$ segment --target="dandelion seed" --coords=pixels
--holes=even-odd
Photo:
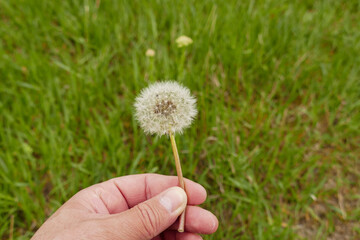
[[[310,194],[310,196],[313,201],[317,201],[317,198],[314,194]]]
[[[140,95],[136,99],[135,107],[136,109],[136,118],[146,133],[162,135],[169,134],[169,132],[176,133],[181,133],[185,128],[189,127],[197,113],[196,106],[196,99],[190,94],[190,90],[173,81],[166,81],[164,82],[159,82],[151,85],[142,91]]]
[[[190,38],[186,36],[183,35],[179,37],[176,40],[176,41],[178,48],[186,47],[187,46],[192,44],[193,42],[194,41]]]
[[[144,54],[148,57],[154,57],[155,55],[155,50],[151,49],[147,49],[146,53]]]

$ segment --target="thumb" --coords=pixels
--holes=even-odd
[[[117,231],[108,231],[108,233],[113,232],[112,239],[118,239],[139,240],[152,239],[153,237],[158,235],[172,225],[180,214],[184,211],[187,203],[187,197],[185,191],[178,187],[173,187],[166,190],[153,198],[141,203],[126,211],[112,216],[109,224],[113,226]]]

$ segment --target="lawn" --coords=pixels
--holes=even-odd
[[[190,128],[177,138],[184,176],[205,185],[209,196],[204,206],[216,214],[220,223],[218,232],[203,239],[360,239],[360,2],[356,0],[309,0],[179,1],[159,0],[155,1],[95,0],[72,1],[26,0],[1,0],[0,8],[0,239],[28,239],[57,208],[79,190],[93,184],[118,176],[149,172],[171,175],[176,174],[169,138],[145,135],[135,120],[133,104],[137,94],[152,81],[174,79],[187,86],[198,99],[198,116]],[[180,35],[188,35],[195,42],[185,50],[177,48],[175,41]],[[149,47],[157,52],[153,60],[144,55]]]

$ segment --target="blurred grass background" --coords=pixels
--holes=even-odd
[[[360,148],[360,2],[356,0],[333,0],[313,1],[309,0],[185,1],[66,0],[58,1],[34,0],[0,0],[0,235],[2,239],[28,239],[52,212],[80,189],[116,176],[149,172],[176,174],[169,139],[144,135],[133,118],[133,98],[153,79],[176,79],[188,87],[198,99],[199,116],[190,129],[177,138],[185,176],[202,184],[207,188],[209,197],[204,206],[214,212],[220,220],[219,230],[212,236],[204,236],[204,239],[360,239]],[[184,72],[179,72],[182,51],[176,47],[175,39],[182,34],[192,37],[194,44],[186,49]],[[144,55],[148,47],[157,51],[153,63]]]

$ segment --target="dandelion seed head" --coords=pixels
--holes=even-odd
[[[144,54],[148,57],[154,57],[155,55],[155,50],[151,49],[147,49],[146,53]]]
[[[192,44],[193,42],[194,41],[190,38],[186,36],[183,35],[181,36],[176,39],[176,43],[179,49],[180,48],[185,47]]]
[[[146,133],[162,135],[170,133],[168,132],[180,133],[191,124],[197,113],[196,106],[196,100],[190,93],[189,89],[173,81],[165,81],[163,82],[157,82],[142,90],[140,94],[135,101],[135,107],[136,111],[135,116],[139,123]]]

